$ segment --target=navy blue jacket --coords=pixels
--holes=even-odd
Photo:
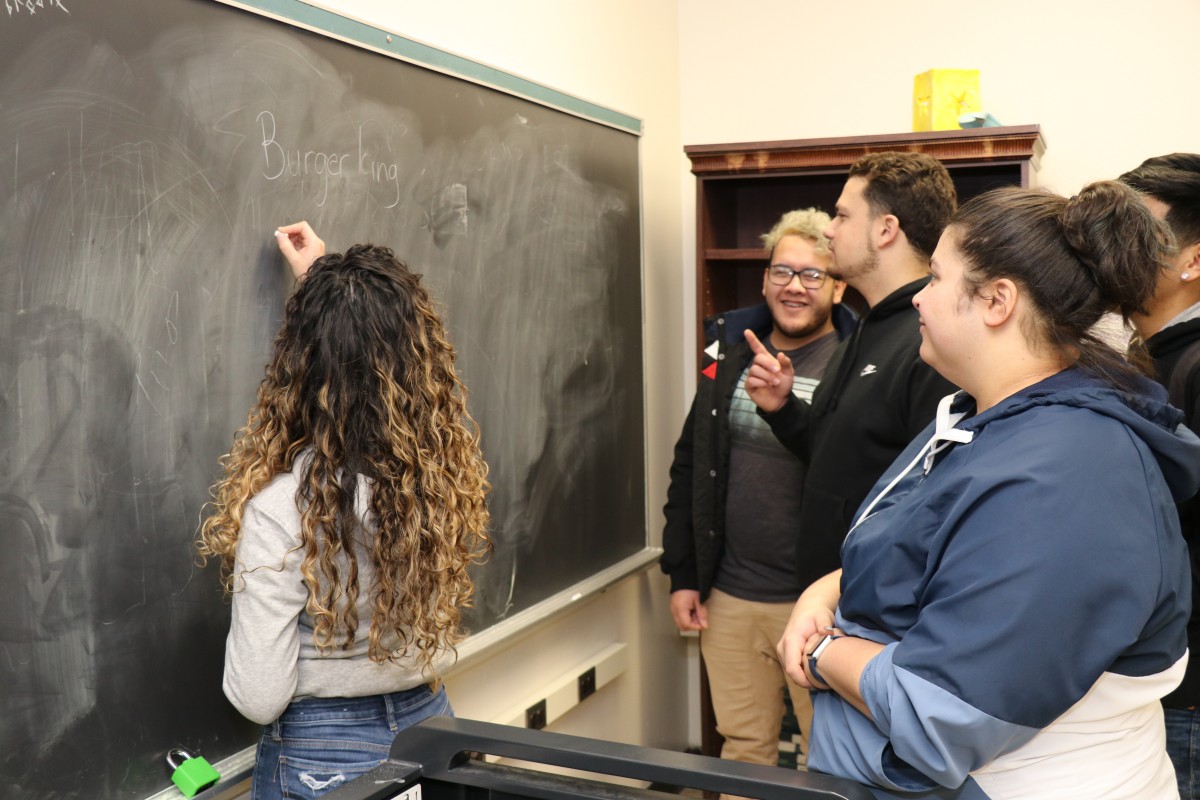
[[[1174,798],[1175,774],[1163,747],[1160,699],[1177,685],[1183,674],[1191,596],[1189,564],[1174,504],[1200,487],[1200,440],[1183,425],[1160,387],[1145,380],[1144,393],[1129,397],[1072,368],[1025,389],[978,415],[955,422],[948,397],[934,422],[880,478],[846,540],[838,624],[848,633],[887,645],[867,666],[859,683],[871,720],[832,693],[817,694],[808,767],[895,790],[939,792],[933,796],[960,798]],[[959,394],[953,411],[973,412],[971,398]],[[946,429],[936,458],[923,448]]]

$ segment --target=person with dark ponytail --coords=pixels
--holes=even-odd
[[[226,648],[224,687],[228,699],[248,718],[264,726],[254,765],[251,800],[317,797],[353,779],[386,758],[397,731],[430,716],[452,713],[438,674],[461,639],[460,608],[469,604],[473,586],[467,568],[489,551],[486,468],[454,363],[454,353],[435,304],[419,278],[387,248],[360,244],[330,255],[306,223],[281,228],[277,240],[300,284],[286,303],[285,316],[247,424],[236,434],[197,547],[203,558],[219,558],[224,587],[232,602],[232,620]]]
[[[1160,699],[1180,683],[1187,658],[1186,626],[1191,602],[1188,557],[1173,504],[1200,487],[1200,442],[1166,401],[1165,392],[1089,331],[1109,309],[1126,316],[1144,311],[1171,248],[1170,236],[1129,187],[1106,181],[1090,185],[1070,200],[1042,191],[1012,188],[989,191],[961,206],[941,238],[932,260],[933,281],[912,300],[921,320],[921,357],[962,390],[942,400],[934,423],[904,451],[864,501],[842,549],[843,568],[812,585],[797,602],[778,652],[791,677],[816,691],[809,769],[860,780],[882,797],[1005,798],[1165,800],[1179,796],[1165,745]]]

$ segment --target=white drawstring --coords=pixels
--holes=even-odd
[[[868,517],[875,507],[924,457],[923,471],[926,476],[932,468],[936,455],[953,444],[969,444],[973,439],[973,432],[956,429],[954,426],[966,416],[965,412],[951,413],[950,408],[959,392],[943,397],[939,403],[936,415],[935,432],[913,459],[882,491],[875,496],[859,517],[847,535],[851,532]]]

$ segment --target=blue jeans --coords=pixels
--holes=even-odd
[[[1184,709],[1164,708],[1166,727],[1167,751],[1175,768],[1181,800],[1200,800],[1200,782],[1198,778],[1200,739],[1200,712],[1193,708]]]
[[[257,749],[250,800],[312,800],[369,771],[388,756],[392,741],[399,731],[432,716],[453,715],[444,688],[433,694],[429,686],[420,686],[413,689],[384,695],[350,698],[306,698],[292,702],[277,721],[265,726]]]

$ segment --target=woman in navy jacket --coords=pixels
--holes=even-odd
[[[1000,189],[963,205],[932,257],[933,281],[915,297],[922,333],[921,356],[962,391],[943,400],[934,424],[906,450],[871,492],[843,546],[843,569],[814,584],[798,601],[779,653],[793,679],[818,691],[809,767],[872,784],[880,797],[997,798],[1175,798],[1177,789],[1165,748],[1160,701],[1183,677],[1190,598],[1188,558],[1173,503],[1200,486],[1200,444],[1157,388],[1088,332],[1101,313],[1115,307],[1127,316],[1148,300],[1170,241],[1132,191],[1117,183],[1097,183],[1069,200],[1045,192]]]

